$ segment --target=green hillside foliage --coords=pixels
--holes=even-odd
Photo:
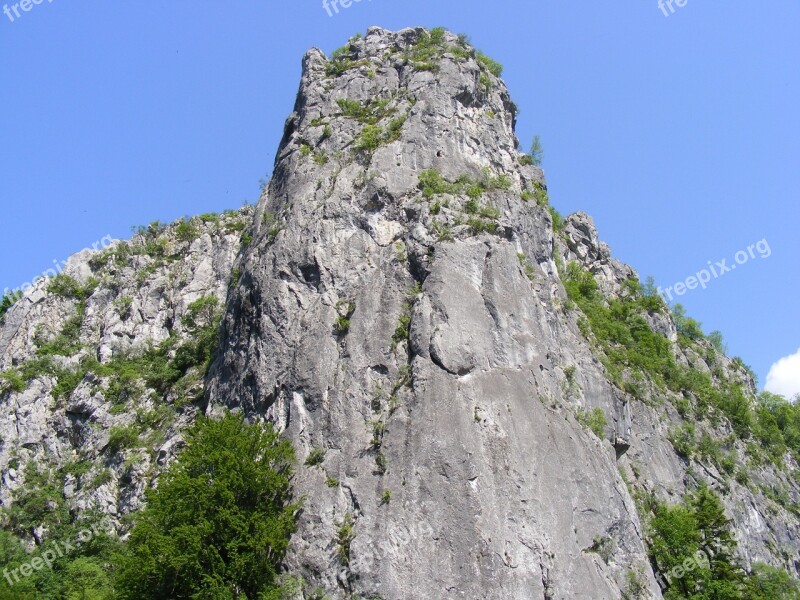
[[[16,494],[14,504],[3,513],[0,534],[0,562],[5,570],[0,581],[0,597],[4,600],[127,600],[208,598],[213,599],[281,599],[283,586],[279,573],[300,505],[292,502],[292,481],[295,458],[291,443],[277,434],[270,425],[247,424],[242,417],[228,414],[219,420],[201,418],[186,434],[187,445],[159,480],[157,487],[147,491],[147,506],[136,515],[128,544],[121,544],[96,515],[84,514],[79,522],[67,509],[62,486],[67,473],[82,474],[89,466],[77,464],[58,472],[27,468],[24,490]],[[22,540],[32,541],[41,527],[47,533],[29,550]]]
[[[674,506],[656,503],[650,521],[650,553],[658,581],[664,591],[665,600],[689,599],[694,600],[797,600],[800,596],[800,584],[784,571],[757,563],[749,574],[740,566],[735,555],[737,545],[730,522],[725,515],[723,504],[718,496],[706,487],[702,487],[694,493],[685,496],[682,504]]]

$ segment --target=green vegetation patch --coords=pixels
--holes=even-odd
[[[337,103],[344,117],[351,118],[365,125],[372,125],[376,124],[383,119],[395,113],[396,109],[389,107],[391,99],[372,99],[362,102],[346,99],[338,99]]]
[[[90,598],[94,600],[114,600],[110,563],[121,544],[109,533],[97,514],[87,511],[78,519],[70,513],[63,492],[64,479],[68,474],[78,477],[87,473],[90,467],[84,463],[70,463],[58,472],[31,462],[25,467],[25,485],[14,493],[14,503],[3,511],[2,527],[0,531],[0,561],[7,575],[0,579],[0,597],[20,600],[32,598]],[[34,529],[45,529],[45,541],[27,550],[24,541],[31,541]],[[70,552],[56,552],[55,548],[63,549],[67,543]],[[30,568],[38,563],[48,568]]]
[[[423,32],[418,41],[405,55],[406,60],[418,71],[430,71],[435,72],[439,70],[438,62],[444,54],[449,48],[446,43],[446,30],[440,27],[436,27],[429,32]]]
[[[446,180],[438,170],[425,170],[420,173],[418,185],[424,197],[429,199],[441,194],[465,195],[474,200],[479,199],[484,193],[495,190],[509,190],[513,183],[509,177],[502,175],[494,177],[486,170],[480,179],[474,179],[467,175],[462,175],[453,182]]]
[[[666,310],[660,298],[653,290],[642,288],[637,281],[629,284],[635,295],[629,298],[606,300],[600,292],[598,284],[591,273],[582,269],[576,261],[568,265],[564,283],[568,296],[581,310],[587,319],[590,327],[586,334],[590,332],[605,354],[604,363],[613,382],[622,389],[627,389],[624,374],[627,369],[645,372],[662,388],[668,385],[674,389],[679,385],[680,375],[669,340],[662,335],[654,332],[641,314],[646,310]]]
[[[645,514],[649,521],[649,553],[666,600],[685,598],[741,600],[795,600],[800,597],[800,584],[784,571],[756,563],[751,572],[746,572],[736,558],[737,543],[730,520],[726,517],[723,504],[717,494],[704,486],[694,493],[685,495],[682,504],[671,506],[656,502],[650,502],[652,511]]]
[[[156,486],[147,490],[147,507],[136,516],[127,547],[115,562],[117,591],[119,600],[144,600],[166,598],[232,598],[231,590],[237,590],[241,598],[281,598],[280,566],[295,528],[300,505],[292,502],[292,481],[295,458],[291,443],[274,431],[271,425],[247,424],[243,416],[227,415],[218,421],[201,418],[186,435],[187,445]]]
[[[309,453],[308,457],[306,458],[305,465],[310,467],[317,466],[321,465],[324,461],[326,453],[325,449],[321,447],[313,447]]]
[[[24,391],[31,381],[40,377],[56,377],[56,383],[53,394],[56,398],[68,398],[89,373],[109,380],[103,396],[114,405],[123,405],[141,393],[143,382],[163,398],[173,392],[192,389],[190,371],[195,367],[206,373],[216,352],[221,311],[218,300],[212,296],[201,298],[189,305],[183,320],[188,335],[182,340],[175,334],[157,346],[148,348],[142,353],[117,356],[108,363],[102,364],[90,355],[82,358],[77,369],[61,368],[51,356],[64,351],[63,341],[67,338],[63,335],[40,347],[38,358],[23,363],[19,368],[0,373],[0,393]],[[179,402],[192,402],[199,398],[189,397]]]
[[[355,49],[349,41],[346,45],[333,51],[330,59],[326,66],[326,76],[331,77],[337,77],[354,68],[372,65],[368,59],[356,60],[353,57]]]
[[[339,559],[344,566],[349,566],[351,557],[351,546],[356,536],[355,527],[355,522],[351,514],[347,512],[337,530],[337,534],[334,542],[335,542]]]
[[[0,301],[0,326],[4,321],[5,315],[10,309],[22,296],[21,292],[16,291],[9,294],[4,295]]]
[[[493,75],[498,78],[502,76],[503,70],[502,64],[486,55],[480,51],[476,51],[476,59],[478,63]]]
[[[438,72],[440,68],[439,63],[444,54],[448,52],[461,59],[475,58],[481,68],[499,78],[503,71],[503,66],[479,50],[475,50],[471,47],[468,37],[464,35],[459,35],[456,44],[448,44],[446,40],[446,30],[440,26],[420,35],[418,42],[405,55],[406,60],[418,71],[425,71]]]
[[[576,412],[576,418],[580,424],[595,434],[595,436],[602,440],[605,436],[605,429],[608,424],[607,418],[604,411],[600,408],[594,408],[590,410],[580,409]]]
[[[669,340],[663,335],[652,330],[644,317],[646,313],[665,313],[668,309],[650,281],[644,287],[636,280],[627,281],[625,297],[608,300],[603,297],[593,276],[574,262],[567,267],[564,283],[569,299],[579,307],[584,316],[578,321],[582,332],[602,350],[601,359],[613,383],[639,398],[643,396],[642,384],[646,376],[662,391],[668,390],[683,397],[675,403],[682,416],[708,420],[717,426],[723,418],[729,422],[738,438],[751,443],[750,452],[760,452],[781,469],[787,449],[800,459],[800,407],[778,396],[767,393],[761,394],[755,404],[739,384],[676,363]],[[689,459],[695,456],[716,464],[723,472],[732,473],[734,466],[727,450],[714,446],[711,439],[695,438],[693,426],[687,425],[672,432],[670,438],[678,453]],[[704,338],[700,324],[686,316],[679,306],[674,314],[682,345],[695,344]]]

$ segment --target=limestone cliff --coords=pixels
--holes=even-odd
[[[625,298],[637,273],[613,259],[586,215],[576,213],[561,224],[549,209],[543,173],[517,150],[515,105],[492,63],[457,36],[412,29],[392,33],[375,27],[329,58],[316,49],[306,54],[296,105],[286,124],[272,179],[255,209],[153,229],[102,254],[76,255],[67,268],[76,290],[40,283],[5,315],[0,335],[0,371],[16,373],[0,394],[2,502],[7,505],[25,482],[25,465],[36,460],[58,467],[65,496],[75,511],[96,507],[116,518],[139,507],[143,492],[180,444],[180,432],[200,410],[215,413],[227,407],[273,421],[293,441],[301,461],[295,483],[304,507],[286,567],[332,598],[598,599],[626,597],[633,574],[643,586],[638,597],[661,598],[633,493],[673,501],[703,481],[724,492],[729,515],[742,535],[742,562],[759,561],[798,571],[798,516],[764,495],[761,489],[781,487],[797,505],[798,491],[789,455],[785,472],[767,464],[749,470],[749,479],[728,477],[713,461],[679,455],[670,439],[683,422],[682,394],[664,387],[648,373],[613,372],[606,352],[563,287],[569,264],[591,272],[604,298]],[[703,342],[684,346],[666,308],[646,312],[648,327],[666,338],[676,364],[743,385],[751,400],[756,389],[747,371]],[[213,297],[224,310],[211,364],[179,360],[185,353],[198,355],[198,312],[207,307],[206,328],[216,317]],[[352,519],[355,533],[344,560],[334,540],[343,521]],[[65,353],[57,341],[78,311],[78,344]],[[731,426],[724,420],[698,426],[715,439],[730,438]],[[745,442],[730,441],[731,460],[746,470]],[[581,423],[598,408],[607,425],[594,432]],[[120,444],[131,430],[140,441]],[[167,374],[153,377],[153,364]]]

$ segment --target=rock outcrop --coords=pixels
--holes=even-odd
[[[56,279],[39,281],[4,315],[0,335],[0,440],[0,465],[2,469],[1,503],[7,506],[17,491],[25,488],[25,469],[34,465],[53,470],[73,511],[98,510],[111,516],[119,525],[119,517],[141,506],[144,490],[180,444],[180,431],[194,421],[198,410],[192,399],[203,396],[203,366],[197,365],[179,374],[158,374],[151,368],[158,360],[143,365],[142,355],[176,347],[192,338],[183,320],[193,302],[211,297],[222,307],[240,247],[241,232],[252,221],[252,208],[220,215],[206,215],[169,227],[156,223],[144,229],[130,242],[116,241],[104,252],[85,251],[72,257]]]
[[[762,486],[782,487],[797,501],[797,482],[768,464],[751,470],[751,484],[732,480],[707,461],[680,456],[668,438],[682,422],[678,395],[649,381],[610,377],[603,349],[593,340],[564,287],[565,268],[572,263],[591,273],[604,298],[626,298],[637,273],[612,258],[586,214],[572,215],[562,223],[549,207],[542,171],[517,150],[515,106],[494,64],[451,33],[372,28],[330,58],[314,49],[305,56],[300,90],[276,158],[274,175],[255,209],[149,231],[104,253],[74,256],[66,271],[81,288],[61,295],[42,282],[7,313],[0,334],[0,371],[15,371],[17,383],[0,388],[2,503],[9,504],[24,481],[25,465],[38,460],[54,465],[73,509],[98,508],[116,518],[139,507],[142,494],[181,444],[180,432],[201,410],[212,414],[228,408],[273,421],[293,442],[301,460],[294,486],[305,502],[286,568],[331,598],[434,599],[619,599],[636,580],[640,598],[660,598],[634,496],[642,491],[671,502],[702,481],[721,490],[741,539],[740,552],[746,565],[759,560],[797,572],[798,516],[763,496]],[[705,343],[683,348],[670,312],[654,310],[645,317],[650,328],[669,340],[677,363],[755,388],[747,372]],[[202,390],[206,364],[176,362],[179,348],[198,349],[192,322],[208,297],[224,305],[217,350]],[[72,319],[77,307],[80,318],[77,349],[36,370],[29,368]],[[161,378],[136,371],[122,384],[101,367],[143,355],[151,364],[173,369]],[[139,449],[119,446],[129,428],[158,434]],[[352,522],[356,536],[342,549],[336,534],[344,522]],[[602,412],[606,424],[589,430],[584,415]],[[724,421],[707,432],[721,439],[731,431]],[[735,464],[746,465],[746,447],[735,443]],[[110,400],[115,383],[135,392]],[[75,476],[75,461],[89,465]]]

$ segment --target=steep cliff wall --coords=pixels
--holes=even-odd
[[[667,403],[649,407],[609,383],[604,367],[578,327],[579,312],[569,309],[555,262],[578,260],[613,294],[635,272],[611,260],[586,217],[573,218],[558,243],[545,201],[541,170],[525,164],[514,135],[515,106],[489,63],[449,34],[437,41],[418,29],[394,33],[374,29],[329,60],[316,50],[306,55],[297,105],[287,123],[272,183],[258,207],[255,241],[243,258],[242,279],[232,295],[223,328],[223,351],[211,389],[212,402],[267,415],[287,430],[303,456],[323,448],[324,462],[301,472],[297,487],[308,500],[290,565],[327,589],[395,597],[619,598],[628,571],[645,573],[653,596],[659,595],[648,569],[639,519],[618,467],[636,466],[642,486],[664,497],[684,491],[685,465],[666,438],[674,412]],[[342,574],[332,539],[348,514],[356,521],[350,569]],[[743,491],[734,503],[741,526],[767,531],[753,496]],[[610,423],[599,438],[576,423],[573,413],[600,408]],[[650,316],[671,337],[676,355],[686,360],[667,312]],[[394,532],[422,526],[431,533],[384,545]],[[604,559],[591,550],[597,540],[613,540],[613,552]],[[781,519],[767,536],[789,542]],[[754,541],[750,549],[762,559],[771,557],[765,545]],[[634,449],[620,466],[616,460],[631,445]]]
[[[701,339],[687,341],[664,304],[643,292],[632,269],[612,259],[586,214],[562,219],[550,209],[542,172],[517,150],[514,106],[495,64],[453,34],[412,29],[395,32],[374,28],[329,58],[316,49],[306,54],[296,108],[287,121],[271,181],[255,209],[157,227],[105,252],[75,255],[62,278],[36,286],[6,314],[0,327],[1,501],[6,507],[24,492],[33,465],[48,474],[73,513],[95,508],[112,516],[124,534],[122,515],[133,511],[181,443],[180,431],[201,411],[243,410],[251,419],[270,418],[293,442],[301,459],[295,489],[306,500],[286,568],[331,597],[514,599],[610,598],[635,597],[660,598],[641,519],[648,499],[674,502],[703,482],[721,492],[740,538],[740,559],[798,571],[798,492],[795,461],[787,454],[782,468],[762,459],[724,411],[703,405],[704,394],[686,383],[694,373],[721,395],[736,389],[751,404],[756,389],[746,369]],[[586,301],[606,305],[616,300],[637,334],[656,335],[661,354],[655,367],[614,345],[598,328]],[[689,439],[685,424],[702,414]],[[46,536],[46,523],[31,535]]]

